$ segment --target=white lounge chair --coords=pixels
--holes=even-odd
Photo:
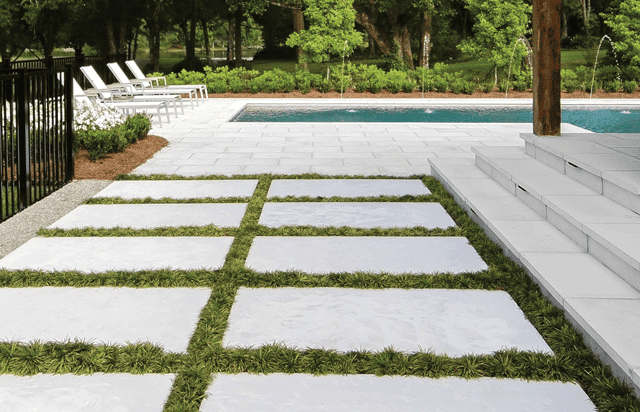
[[[174,109],[176,118],[178,116],[177,109],[179,105],[183,115],[184,109],[182,99],[179,94],[170,94],[166,93],[159,95],[144,95],[131,88],[131,85],[123,85],[118,83],[109,85],[106,85],[92,66],[84,66],[80,68],[82,72],[92,85],[94,89],[101,97],[105,101],[114,101],[118,98],[122,98],[139,102],[150,101],[164,101],[171,105]]]
[[[144,81],[143,87],[152,87],[170,89],[179,89],[185,86],[179,85],[167,85],[165,76],[150,77],[146,77],[142,71],[134,60],[130,60],[125,62],[125,63],[133,75],[138,80]],[[198,87],[200,94],[200,98],[208,98],[208,90],[206,84],[200,84],[198,85],[188,85],[194,87]],[[160,85],[158,81],[162,79],[165,85]],[[154,86],[153,81],[156,85]]]
[[[147,95],[188,94],[193,109],[194,100],[197,106],[198,105],[197,94],[198,88],[186,85],[179,88],[167,89],[163,89],[144,87],[145,81],[142,81],[135,79],[133,81],[129,79],[117,63],[108,63],[107,66],[119,82],[118,84],[124,86],[126,91],[134,95],[138,94]],[[136,85],[140,86],[142,88],[137,90]]]
[[[157,111],[159,126],[162,127],[162,116],[161,109],[164,109],[168,121],[170,124],[170,117],[168,109],[168,105],[166,101],[151,101],[147,102],[141,101],[123,101],[119,102],[103,101],[102,100],[99,92],[88,90],[89,94],[85,93],[75,79],[73,81],[73,94],[75,99],[84,103],[92,103],[88,96],[91,95],[101,99],[100,103],[119,109],[128,114],[131,110],[134,114],[139,110],[143,110],[146,111],[154,108]],[[64,77],[59,73],[58,78],[64,86]]]

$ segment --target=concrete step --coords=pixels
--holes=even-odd
[[[542,216],[534,212],[524,201],[536,200],[535,196],[509,185],[509,190],[494,181],[489,174],[483,172],[473,159],[434,159],[430,159],[432,175],[441,182],[476,223],[480,225],[490,238],[504,249],[505,254],[521,265],[528,272],[544,293],[555,305],[563,309],[568,320],[583,334],[586,344],[607,364],[618,377],[627,382],[640,397],[640,292],[629,284],[614,270],[608,268],[558,229]],[[552,215],[558,197],[540,195],[541,199],[551,198],[556,202],[544,207]],[[480,165],[501,178],[499,171],[480,159]],[[581,214],[574,211],[565,213],[567,223]],[[600,195],[597,201],[620,206]],[[552,179],[551,190],[561,183],[553,181],[554,177],[548,173],[547,178]],[[525,186],[533,180],[515,179]],[[576,196],[582,201],[589,200],[590,195]],[[615,218],[613,214],[599,213],[604,218]],[[596,245],[596,241],[589,241],[587,246]],[[526,160],[521,151],[518,158]],[[627,211],[627,218],[632,218],[631,212]],[[600,212],[594,211],[594,216]]]
[[[640,215],[555,169],[528,156],[520,148],[501,148],[475,147],[476,165],[512,194],[571,239],[585,251],[589,253],[635,288],[640,290]]]
[[[564,174],[625,207],[640,214],[640,133],[629,134],[621,133],[606,134],[602,133],[564,133],[561,138],[537,136],[533,134],[521,134],[526,143],[526,153],[533,158]]]

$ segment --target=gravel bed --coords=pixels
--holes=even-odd
[[[75,180],[0,224],[0,258],[5,256],[35,236],[40,229],[50,225],[113,182],[106,180]]]

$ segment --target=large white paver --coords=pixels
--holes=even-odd
[[[487,266],[467,240],[462,237],[255,237],[246,262],[246,266],[259,272],[265,272],[283,270],[297,270],[308,273],[325,274],[335,272],[354,272],[359,271],[376,273],[387,272],[394,274],[411,273],[472,272],[486,270]]]
[[[626,374],[631,375],[631,369],[640,365],[640,298],[632,299],[603,299],[571,298],[566,300],[566,306],[567,310],[608,355],[617,363]]]
[[[181,199],[204,198],[243,197],[248,197],[252,196],[258,182],[257,180],[171,180],[164,181],[155,180],[151,181],[116,181],[95,195],[94,197],[119,197],[125,199],[150,198],[157,199],[166,198]]]
[[[125,227],[137,229],[143,229],[164,227],[197,226],[215,225],[221,227],[239,227],[247,207],[246,203],[230,203],[228,204],[126,204],[104,205],[81,205],[48,227],[50,228],[71,229],[84,227],[105,228]]]
[[[395,289],[369,290],[334,288],[308,288],[249,289],[239,288],[229,318],[228,328],[224,336],[224,345],[228,347],[256,347],[276,342],[297,348],[323,348],[346,352],[356,350],[380,351],[388,347],[408,353],[424,350],[454,357],[470,354],[489,354],[507,348],[551,353],[552,351],[506,292],[477,290],[453,290],[431,289],[411,290]]]
[[[0,268],[11,270],[21,270],[26,269],[52,271],[67,271],[74,270],[87,273],[114,270],[131,271],[167,269],[196,270],[200,269],[215,270],[223,266],[227,254],[233,241],[233,237],[60,237],[58,238],[34,238],[0,260]]]
[[[92,375],[82,376],[68,374],[60,375],[44,375],[24,376],[0,375],[0,412],[156,412],[161,411],[169,395],[175,374],[148,374],[142,375],[97,373]]]
[[[319,180],[276,180],[272,181],[267,198],[292,196],[301,197],[305,196],[314,197],[344,197],[349,198],[358,197],[381,196],[426,195],[432,194],[429,190],[420,180],[366,179],[323,179]]]
[[[524,412],[582,412],[595,411],[595,407],[579,385],[571,383],[530,381],[489,378],[466,380],[454,377],[435,379],[413,377],[358,375],[342,376],[338,375],[314,376],[303,374],[236,375],[216,374],[201,407],[200,412],[226,411],[243,412],[255,411],[270,412],[319,412],[323,411],[342,412],[461,412],[465,411]]]
[[[40,288],[0,288],[0,341],[25,342],[36,340],[51,342],[63,342],[67,339],[79,339],[97,344],[116,344],[121,345],[138,342],[149,342],[160,346],[170,352],[185,352],[199,318],[200,313],[210,297],[211,291],[206,288],[148,288],[144,289],[103,287],[97,288],[44,287]]]
[[[421,226],[428,228],[445,228],[456,225],[455,223],[440,204],[436,203],[362,202],[349,203],[345,202],[335,203],[307,202],[303,203],[266,203],[263,208],[259,223],[268,227],[295,226],[302,226],[306,225],[322,227],[334,227],[347,226],[359,228],[392,228],[396,227],[400,228]]]

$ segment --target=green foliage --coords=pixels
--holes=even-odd
[[[575,69],[576,80],[578,83],[581,91],[590,91],[592,77],[593,75],[593,69],[589,67],[585,66],[580,66]]]
[[[144,114],[137,114],[126,119],[125,123],[108,129],[99,129],[93,128],[85,130],[76,130],[74,134],[75,143],[87,149],[89,158],[94,161],[108,154],[121,151],[128,147],[129,145],[146,136],[151,127],[151,123],[148,117]]]
[[[368,82],[368,89],[373,93],[378,93],[387,86],[387,79],[383,71],[375,72]]]
[[[473,27],[474,36],[462,41],[459,47],[461,51],[478,58],[488,58],[496,67],[501,68],[508,66],[518,38],[526,33],[532,10],[531,6],[520,0],[465,0],[469,10],[475,17],[475,23]],[[523,58],[526,54],[526,48],[519,43],[515,50],[514,62]]]
[[[407,79],[402,84],[402,91],[405,93],[411,93],[415,90],[417,86],[417,82]]]
[[[312,88],[316,87],[322,80],[322,76],[318,74],[309,72],[304,70],[298,69],[295,73],[295,78],[296,86],[299,91],[304,94],[309,93]]]
[[[255,79],[261,86],[263,91],[272,93],[281,92],[291,92],[295,87],[296,82],[294,76],[278,68],[275,68],[269,72],[265,72]]]
[[[528,88],[528,84],[527,82],[522,80],[518,80],[518,81],[513,82],[513,89],[519,92],[523,92],[527,90]]]
[[[334,89],[334,86],[330,79],[323,78],[316,86],[319,92],[325,93],[329,92]]]
[[[627,93],[634,93],[635,91],[638,87],[638,83],[635,81],[626,81],[628,82],[624,82],[622,86],[623,90]]]
[[[618,12],[608,16],[605,22],[612,30],[616,43],[616,51],[621,59],[635,65],[640,65],[640,38],[638,34],[640,31],[640,0],[625,0],[620,3]]]
[[[299,33],[292,33],[287,40],[286,44],[291,47],[298,46],[303,50],[302,60],[309,62],[323,62],[329,60],[331,54],[343,56],[350,56],[354,49],[362,44],[363,40],[362,34],[356,31],[354,27],[356,14],[353,4],[353,0],[303,0],[306,5],[305,16],[309,21],[310,25],[308,30],[304,30]]]
[[[463,85],[462,91],[464,94],[471,95],[477,91],[478,87],[478,86],[475,82],[471,81],[465,81]]]
[[[618,80],[614,80],[614,81],[603,82],[603,88],[605,92],[613,93],[616,92],[620,91],[622,87],[622,83]]]
[[[579,83],[577,74],[573,71],[568,69],[561,69],[561,89],[569,93],[572,93],[580,88],[580,83]]]
[[[450,88],[451,92],[455,94],[460,94],[464,90],[465,84],[466,83],[464,79],[460,78],[458,78],[451,83]]]
[[[486,82],[480,84],[480,90],[485,93],[489,93],[493,91],[495,86],[493,82]]]
[[[408,81],[407,73],[404,71],[394,70],[390,70],[386,75],[386,87],[390,92],[395,94],[402,90],[403,84]]]

